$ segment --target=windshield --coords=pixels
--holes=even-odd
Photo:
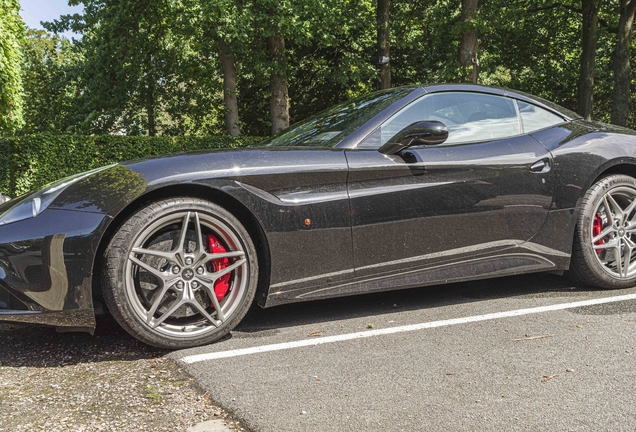
[[[348,135],[391,104],[413,91],[414,87],[403,87],[375,92],[349,100],[296,124],[260,144],[266,146],[299,146],[334,147]]]

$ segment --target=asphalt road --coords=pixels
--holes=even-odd
[[[248,428],[261,431],[313,431],[558,430],[605,430],[636,431],[636,299],[590,306],[546,311],[474,322],[454,322],[450,325],[382,335],[378,330],[452,319],[634,294],[636,289],[597,291],[575,286],[559,276],[541,274],[432,287],[283,306],[265,310],[252,310],[230,337],[214,345],[172,353],[173,358],[192,360],[194,354],[230,352],[231,357],[182,364],[215,401],[235,414]],[[309,340],[360,332],[375,332],[369,337],[242,355],[232,350]]]

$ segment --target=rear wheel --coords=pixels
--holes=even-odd
[[[583,199],[575,232],[571,269],[572,276],[585,283],[602,288],[621,288],[636,285],[636,179],[625,175],[611,175],[596,182],[588,191]]]
[[[171,349],[192,347],[213,342],[224,336],[238,324],[248,310],[255,295],[258,267],[254,246],[246,230],[234,216],[215,204],[196,198],[177,198],[151,203],[132,215],[122,224],[109,243],[102,279],[106,304],[118,323],[136,338],[151,345]]]

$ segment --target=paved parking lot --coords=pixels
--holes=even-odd
[[[572,285],[564,278],[541,274],[433,287],[283,306],[266,310],[253,310],[229,338],[210,346],[171,353],[215,400],[231,411],[250,429],[268,431],[380,430],[385,431],[442,430],[636,430],[636,289],[598,291]]]

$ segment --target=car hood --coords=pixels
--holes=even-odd
[[[221,149],[187,152],[151,157],[121,163],[93,174],[69,186],[48,208],[111,214],[116,213],[118,208],[155,189],[167,186],[189,183],[204,183],[210,186],[216,181],[226,180],[250,183],[250,177],[259,176],[276,175],[312,169],[318,169],[322,171],[341,170],[346,164],[343,149],[280,147],[251,147],[238,149]]]
[[[190,181],[197,178],[233,178],[272,173],[283,173],[296,170],[305,166],[315,166],[317,159],[326,152],[343,153],[342,149],[333,149],[298,147],[251,147],[238,149],[220,149],[188,152],[152,157],[124,163],[122,165],[142,175],[149,184]]]

